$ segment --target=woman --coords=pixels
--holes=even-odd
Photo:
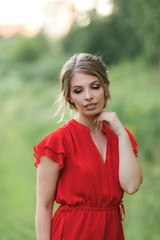
[[[36,161],[34,165],[38,167],[37,180],[37,198],[36,221],[36,228],[37,240],[123,240],[124,238],[122,223],[124,216],[124,208],[122,202],[124,191],[131,195],[136,192],[142,182],[142,173],[136,157],[138,152],[137,149],[137,144],[131,133],[124,127],[115,113],[105,109],[107,101],[110,97],[109,88],[109,82],[107,74],[107,68],[100,58],[87,54],[81,53],[73,56],[63,67],[61,73],[61,91],[66,103],[73,109],[77,111],[76,117],[48,135],[34,148],[35,152]],[[52,218],[52,213],[54,200],[61,205]]]

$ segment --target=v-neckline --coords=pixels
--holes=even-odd
[[[101,131],[104,132],[107,138],[106,148],[105,153],[105,162],[103,159],[100,152],[93,139],[90,133],[90,131],[89,127],[86,126],[80,123],[74,119],[70,120],[75,123],[77,123],[75,124],[83,129],[87,130],[89,134],[89,136],[91,140],[93,147],[94,148],[96,153],[98,154],[100,162],[104,165],[105,165],[107,161],[108,161],[110,157],[109,155],[110,141],[110,134],[108,129],[109,127],[105,124],[103,122],[103,129],[102,127]]]
[[[101,131],[105,133],[107,140],[105,152],[105,161],[104,161],[100,152],[91,135],[89,131],[89,133],[92,144],[95,150],[99,156],[99,158],[102,164],[105,165],[106,163],[109,159],[110,158],[109,155],[110,141],[109,134],[106,134],[106,131],[103,129],[105,128],[104,125]]]

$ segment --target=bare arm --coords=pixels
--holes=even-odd
[[[142,176],[142,172],[136,157],[135,157],[129,137],[125,129],[124,129],[118,137],[119,137],[119,176],[120,184],[123,190],[127,192],[128,194],[132,194],[136,192],[139,188],[142,182],[143,177]]]
[[[41,156],[40,162],[38,167],[37,178],[37,198],[36,219],[36,232],[37,240],[50,240],[51,231],[51,227],[52,213],[55,195],[57,185],[58,177],[58,170],[59,164],[55,162],[49,158],[45,156]]]
[[[120,184],[123,190],[129,194],[132,194],[136,192],[139,188],[142,182],[143,177],[142,176],[142,172],[138,162],[134,154],[131,144],[130,139],[126,131],[120,121],[115,112],[112,112],[107,111],[100,113],[98,117],[93,121],[98,124],[104,121],[108,124],[112,131],[114,131],[117,136],[118,136],[119,140],[119,178]]]

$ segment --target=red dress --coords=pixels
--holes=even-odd
[[[44,155],[59,163],[59,177],[55,199],[57,203],[61,204],[54,215],[52,222],[52,227],[51,240],[124,240],[122,221],[123,204],[121,202],[124,191],[121,189],[119,181],[119,165],[118,142],[118,136],[104,123],[102,131],[107,135],[107,140],[106,161],[104,162],[95,144],[91,137],[89,128],[72,119],[64,125],[46,136],[38,145],[34,147],[36,160],[34,164],[37,168],[41,154]],[[137,155],[137,144],[130,132],[126,129],[130,138],[135,155]]]

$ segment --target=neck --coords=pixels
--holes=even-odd
[[[98,124],[100,125],[95,124],[94,121],[96,117],[96,116],[97,115],[88,117],[82,116],[78,114],[75,118],[76,121],[87,127],[89,127],[91,132],[101,131],[102,127],[103,129],[103,124]]]

